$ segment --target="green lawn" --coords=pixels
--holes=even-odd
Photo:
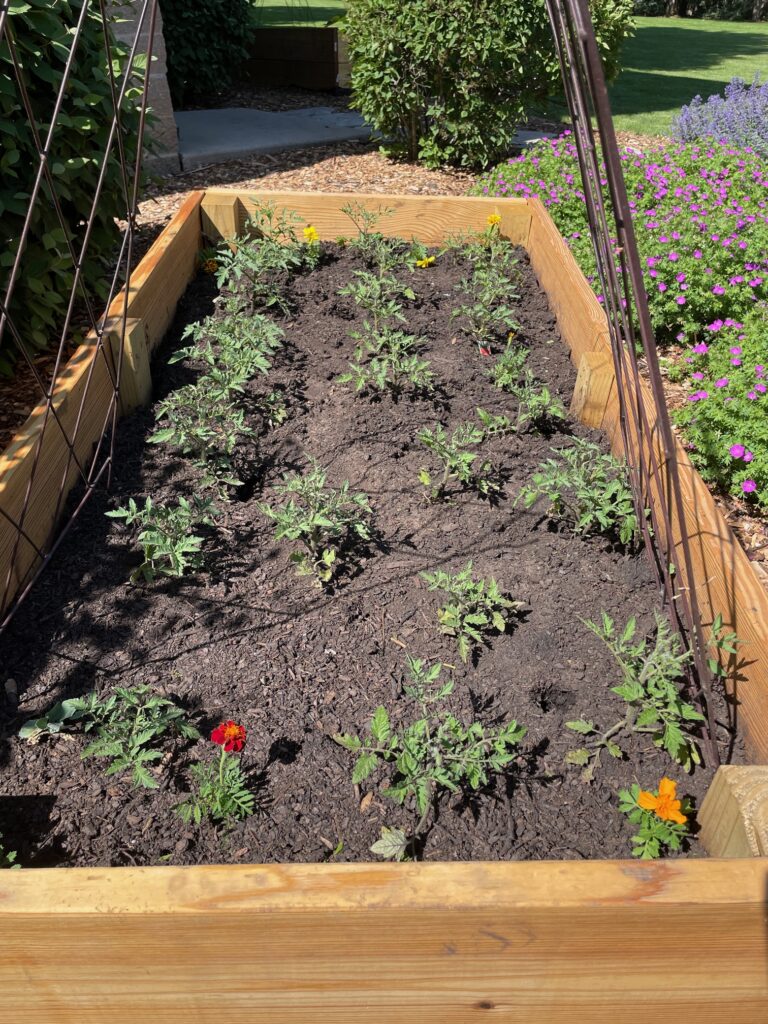
[[[265,27],[301,26],[324,27],[330,19],[343,13],[345,8],[344,0],[253,0],[258,26]]]
[[[660,135],[668,134],[672,115],[699,93],[704,98],[723,89],[734,76],[750,81],[758,70],[764,74],[768,68],[768,23],[728,22],[687,19],[637,17],[636,34],[625,46],[622,63],[624,69],[611,89],[611,101],[617,129],[641,134]]]

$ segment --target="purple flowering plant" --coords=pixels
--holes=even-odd
[[[681,142],[692,142],[708,138],[725,139],[740,147],[750,147],[764,157],[768,157],[768,82],[761,82],[758,73],[749,85],[743,79],[736,77],[725,87],[724,96],[719,94],[710,95],[706,102],[700,96],[696,96],[689,105],[683,106],[680,113],[672,123],[672,135]]]
[[[678,378],[689,378],[690,400],[676,417],[692,449],[692,458],[709,481],[768,509],[768,403],[754,369],[768,363],[768,161],[749,148],[739,149],[729,142],[708,140],[701,144],[671,143],[642,152],[623,147],[620,154],[637,238],[653,327],[660,346],[681,345],[687,350],[676,369]],[[561,138],[540,144],[494,169],[476,183],[473,193],[491,196],[537,198],[544,204],[588,280],[601,299],[575,145],[568,131]],[[743,444],[753,457],[747,464],[727,454],[733,444]],[[729,350],[742,347],[741,355]]]
[[[673,417],[688,442],[691,458],[706,480],[721,489],[768,509],[768,310],[760,306],[746,323],[718,320],[709,326],[712,341],[706,346],[693,346],[680,358],[688,373],[690,386],[684,406],[673,411]]]

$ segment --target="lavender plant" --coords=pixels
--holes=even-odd
[[[700,95],[695,96],[689,105],[684,105],[679,114],[673,119],[671,131],[673,137],[685,143],[700,142],[708,139],[723,140],[741,148],[748,148],[764,157],[768,157],[768,82],[760,81],[760,74],[756,73],[753,81],[748,85],[744,79],[735,76],[725,88],[724,95],[712,94],[705,102]]]

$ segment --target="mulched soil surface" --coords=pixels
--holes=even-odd
[[[445,255],[430,270],[400,275],[418,294],[408,307],[409,329],[426,337],[425,349],[444,391],[444,401],[370,401],[335,382],[354,351],[349,332],[361,320],[351,301],[336,294],[359,264],[355,255],[326,245],[326,266],[291,282],[294,317],[284,321],[286,343],[268,379],[253,382],[251,395],[282,386],[288,397],[290,419],[258,440],[259,453],[244,451],[239,471],[245,484],[226,507],[221,526],[207,543],[206,569],[190,578],[144,586],[126,583],[138,556],[132,533],[103,514],[134,495],[169,501],[196,488],[196,472],[164,446],[145,444],[154,422],[149,409],[120,425],[112,496],[92,499],[0,644],[0,663],[19,688],[20,707],[0,706],[0,831],[25,865],[98,865],[325,860],[343,842],[339,860],[373,859],[368,851],[384,824],[413,828],[414,813],[381,795],[382,772],[358,788],[351,784],[351,756],[330,738],[337,731],[361,732],[380,702],[402,723],[414,710],[402,693],[405,652],[456,666],[450,707],[465,723],[475,718],[489,726],[513,717],[529,728],[514,770],[471,799],[444,797],[423,853],[430,860],[628,857],[630,828],[616,808],[615,790],[636,780],[653,787],[665,772],[683,780],[681,789],[701,799],[712,771],[700,768],[690,780],[646,740],[627,743],[628,760],[609,762],[590,786],[562,760],[572,743],[563,722],[583,714],[606,726],[621,716],[621,701],[608,690],[620,680],[609,652],[581,621],[605,610],[623,623],[633,613],[646,630],[659,597],[644,556],[623,554],[602,538],[580,539],[548,523],[540,506],[526,513],[514,499],[548,449],[589,433],[577,424],[547,437],[532,433],[489,441],[486,454],[503,470],[505,496],[495,507],[471,493],[455,492],[447,503],[428,505],[416,476],[430,458],[415,437],[421,427],[472,419],[478,405],[495,412],[514,411],[515,403],[489,384],[486,360],[466,341],[456,341],[450,314],[466,267],[457,255]],[[235,718],[249,730],[243,761],[258,796],[258,813],[232,830],[184,827],[171,809],[188,790],[187,765],[214,749],[206,739],[183,745],[158,770],[159,791],[136,791],[121,777],[103,775],[103,762],[81,760],[82,736],[24,743],[14,735],[20,724],[66,696],[144,682],[180,700],[204,734],[221,719]],[[306,466],[308,454],[327,467],[332,485],[347,479],[370,496],[379,537],[327,594],[293,573],[289,543],[277,543],[256,502],[270,498],[282,472]],[[427,592],[420,571],[461,568],[469,559],[527,608],[514,627],[478,652],[475,665],[462,666],[453,639],[436,630],[439,595]],[[568,403],[575,375],[545,299],[521,251],[520,337],[530,348],[530,368]],[[166,366],[184,325],[212,311],[212,278],[200,277],[190,287],[154,369],[158,400],[200,371],[187,363]]]

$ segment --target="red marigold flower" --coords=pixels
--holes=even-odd
[[[491,349],[486,346],[480,346],[479,351],[481,355],[486,357],[491,355]]]
[[[210,737],[212,742],[223,746],[226,752],[238,752],[242,750],[245,744],[246,738],[246,731],[244,727],[232,721],[221,722],[212,732]]]

